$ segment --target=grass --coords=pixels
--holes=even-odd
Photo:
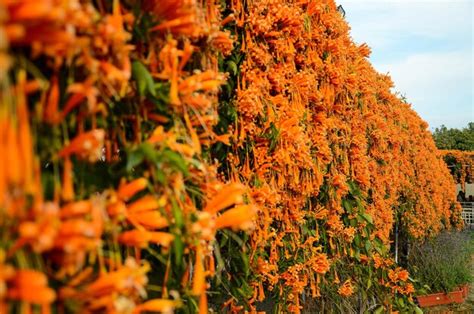
[[[408,259],[408,268],[412,277],[418,281],[418,288],[421,293],[447,292],[452,291],[457,287],[464,284],[470,283],[473,279],[471,271],[471,257],[474,253],[474,231],[466,230],[461,232],[444,232],[432,239],[427,240],[423,243],[415,243],[411,248]]]

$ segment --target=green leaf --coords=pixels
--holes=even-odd
[[[137,150],[130,151],[127,155],[127,160],[126,169],[127,171],[131,171],[132,169],[133,168],[141,163],[145,158],[145,156],[142,150],[137,149]]]
[[[306,224],[304,224],[300,227],[302,228],[302,233],[303,235],[307,235],[309,232],[309,230]]]
[[[361,236],[358,234],[356,234],[354,238],[354,243],[355,243],[357,247],[359,247],[361,243]]]
[[[145,250],[152,256],[156,258],[158,261],[162,263],[162,265],[166,265],[167,264],[167,260],[158,252],[154,249],[152,247],[148,246]]]
[[[370,277],[367,282],[367,290],[369,290],[372,286],[372,280]]]
[[[228,69],[233,73],[231,74],[235,76],[237,74],[238,70],[237,64],[233,61],[230,61],[227,63]]]
[[[147,143],[144,143],[140,145],[139,148],[143,153],[146,158],[151,161],[156,161],[157,157],[157,155],[156,151],[151,144]]]
[[[384,247],[384,245],[382,241],[381,239],[380,241],[380,239],[376,237],[375,239],[374,237],[374,247],[380,247],[380,248]]]
[[[383,244],[383,243],[380,239],[376,237],[373,241],[373,246],[374,248],[379,254],[384,255],[387,250],[387,246]]]
[[[172,211],[175,222],[176,227],[181,229],[184,223],[182,211],[181,209],[173,198],[171,198],[172,207]]]
[[[350,194],[356,197],[357,197],[361,196],[361,192],[359,188],[355,182],[353,181],[348,181],[347,183],[349,188]]]
[[[177,153],[170,150],[165,150],[162,155],[164,157],[164,161],[168,161],[170,164],[172,166],[181,172],[186,176],[188,176],[189,172],[187,167],[185,161],[180,154]]]
[[[397,301],[401,308],[404,308],[405,306],[405,304],[403,298],[398,298],[398,300]]]
[[[382,248],[378,246],[374,246],[375,250],[381,255],[384,255],[384,251],[383,248]]]
[[[342,204],[343,208],[347,211],[345,212],[352,213],[352,208],[353,208],[351,203],[347,199],[343,199],[342,202]]]
[[[197,313],[199,311],[199,307],[197,301],[192,297],[188,297],[187,300],[189,301],[188,304],[188,309],[191,311],[188,313]]]
[[[175,235],[173,242],[174,255],[175,259],[175,263],[179,268],[182,262],[182,258],[184,250],[184,244],[180,235]]]
[[[243,246],[244,245],[244,241],[235,233],[231,231],[223,228],[221,232],[230,238],[232,238],[239,246]]]
[[[371,216],[369,214],[365,213],[359,213],[359,216],[371,224],[373,224],[373,220]]]
[[[162,184],[167,184],[167,177],[164,172],[160,169],[157,169],[155,173],[156,177],[157,180]]]
[[[219,285],[222,281],[222,271],[223,271],[225,267],[225,263],[223,258],[222,257],[219,244],[217,241],[214,241],[214,250],[213,250],[216,261],[216,272],[215,276],[218,283]]]
[[[249,274],[250,269],[249,266],[249,258],[246,253],[242,252],[241,255],[241,259],[243,271],[246,276],[250,275]]]
[[[377,314],[383,313],[384,309],[384,308],[382,305],[380,306],[372,313]]]
[[[139,95],[144,96],[147,92],[153,96],[157,96],[156,95],[153,78],[147,69],[142,63],[138,61],[134,61],[132,64],[132,77],[136,80],[137,84]]]
[[[356,260],[360,262],[361,261],[360,256],[360,252],[359,248],[356,248],[354,251],[354,257]]]
[[[366,240],[365,243],[366,254],[367,252],[369,255],[372,247],[372,244],[370,240]]]
[[[144,161],[145,159],[150,161],[152,162],[156,162],[157,158],[157,154],[153,147],[149,144],[147,143],[143,143],[134,149],[129,151],[127,154],[127,163],[126,167],[127,171],[129,171],[134,167],[138,165]]]

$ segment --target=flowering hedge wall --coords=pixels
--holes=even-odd
[[[281,312],[299,312],[307,299],[325,299],[365,304],[378,311],[413,308],[413,286],[407,272],[393,263],[389,250],[395,221],[405,226],[412,237],[422,238],[460,224],[460,208],[455,199],[454,183],[427,130],[427,126],[409,106],[389,91],[393,84],[387,76],[376,73],[367,59],[371,50],[365,45],[356,45],[348,35],[349,28],[332,0],[276,1],[159,0],[121,1],[0,0],[0,237],[0,311],[104,313],[179,312],[254,312],[268,305]]]
[[[474,151],[446,150],[442,150],[440,151],[444,158],[444,159],[450,170],[456,183],[460,184],[465,193],[466,188],[465,183],[473,183],[474,177]]]

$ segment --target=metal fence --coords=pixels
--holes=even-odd
[[[462,217],[464,221],[465,225],[465,227],[469,228],[473,228],[474,226],[474,202],[460,202],[461,205],[463,209],[462,213]]]

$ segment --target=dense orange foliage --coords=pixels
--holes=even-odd
[[[240,114],[234,137],[236,148],[246,147],[248,153],[239,157],[230,156],[229,161],[245,182],[252,187],[252,194],[261,207],[256,229],[251,238],[251,247],[258,253],[264,251],[269,253],[268,258],[260,257],[256,267],[259,271],[258,281],[262,280],[272,287],[279,285],[292,287],[292,292],[298,296],[310,282],[314,295],[319,295],[316,286],[319,276],[313,272],[309,261],[320,258],[321,246],[328,245],[332,263],[345,254],[347,245],[336,246],[337,242],[344,243],[345,236],[354,232],[342,222],[342,217],[349,214],[343,206],[343,200],[349,191],[348,181],[356,182],[367,198],[363,206],[373,219],[376,228],[373,234],[387,245],[396,214],[399,211],[411,235],[417,238],[435,234],[452,222],[459,223],[459,207],[455,203],[455,192],[452,179],[441,157],[436,154],[436,148],[426,125],[409,106],[389,91],[393,84],[387,76],[378,74],[367,61],[370,51],[366,45],[356,45],[349,36],[348,27],[332,1],[287,1],[257,0],[247,2],[246,8],[234,0],[234,8],[241,18],[237,24],[244,28],[243,50],[247,57],[242,67],[242,78],[237,93],[237,106]],[[320,227],[327,230],[328,242],[324,243],[319,236],[304,235],[302,226],[313,220],[318,221]],[[294,265],[291,280],[286,279],[288,271],[279,268],[283,260],[291,261],[299,248],[305,253],[303,261]],[[328,198],[323,205],[314,199],[326,185]],[[276,145],[265,137],[273,126],[278,130]],[[358,225],[355,232],[361,232],[363,225]]]
[[[394,264],[388,253],[394,220],[400,219],[414,238],[427,237],[459,223],[459,207],[456,203],[452,179],[423,122],[409,106],[390,92],[391,79],[376,72],[368,61],[369,47],[352,43],[348,27],[332,0],[304,1],[254,0],[250,1],[180,0],[108,1],[0,0],[0,306],[0,313],[39,306],[43,314],[55,309],[85,313],[127,313],[185,311],[206,313],[209,307],[235,312],[254,310],[272,294],[281,301],[280,311],[300,312],[303,292],[315,297],[330,288],[340,297],[350,297],[366,283],[380,288],[380,304],[390,310],[395,296],[409,300],[413,289],[406,272]],[[374,274],[366,277],[351,272],[359,267]]]
[[[88,1],[0,1],[2,40],[0,48],[28,49],[30,61],[5,54],[0,55],[2,86],[0,116],[0,200],[2,245],[1,249],[0,312],[13,310],[11,300],[23,301],[25,311],[33,304],[41,304],[43,313],[49,313],[49,304],[71,304],[82,313],[98,312],[123,313],[173,310],[181,301],[168,299],[167,281],[173,265],[167,264],[160,298],[147,301],[147,273],[151,271],[149,263],[141,257],[140,250],[160,246],[159,254],[166,257],[172,246],[179,263],[184,252],[189,258],[181,286],[193,296],[200,297],[202,309],[206,307],[206,276],[212,275],[208,265],[214,264],[210,245],[217,230],[226,228],[248,229],[256,211],[250,200],[244,200],[245,187],[238,183],[225,184],[218,179],[216,169],[201,157],[201,147],[220,140],[212,130],[217,118],[217,92],[225,77],[217,69],[217,53],[227,54],[233,45],[228,33],[221,31],[219,9],[213,1],[202,3],[194,1],[144,1],[137,16],[118,1],[99,1],[97,7]],[[126,149],[135,149],[140,143],[142,148],[163,153],[168,159],[160,162],[158,171],[153,163],[127,174],[116,183],[109,181],[105,190],[89,189],[79,178],[81,164],[116,164],[125,158],[120,154]],[[144,31],[147,42],[131,45],[132,29],[137,18],[145,18],[141,12],[149,12],[156,26]],[[146,92],[156,97],[155,83],[169,86],[168,115],[157,113],[153,102],[144,97]],[[202,190],[201,204],[206,204],[199,211],[186,189],[185,180]],[[43,188],[50,163],[54,165],[52,194],[47,196]],[[123,107],[129,113],[113,116],[114,105]],[[54,136],[41,138],[40,129],[52,130]],[[13,84],[4,76],[11,65]],[[55,282],[56,292],[47,287],[48,279]],[[208,43],[200,46],[191,44],[203,40]],[[197,71],[188,63],[197,61]],[[34,63],[46,62],[39,70]],[[174,126],[163,128],[174,118]],[[60,72],[72,68],[66,77]],[[46,71],[50,77],[46,79],[40,71]]]
[[[474,152],[470,151],[448,150],[441,150],[440,152],[444,157],[447,164],[450,169],[456,183],[460,184],[463,190],[465,191],[465,183],[467,182],[471,183],[474,179]]]

